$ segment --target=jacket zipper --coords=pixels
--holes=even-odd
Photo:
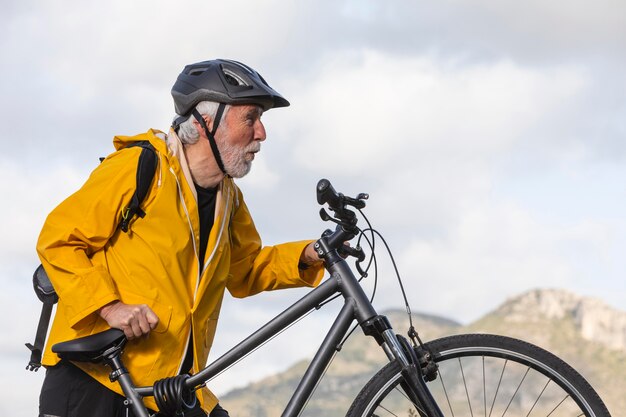
[[[195,236],[188,209],[185,203],[184,198],[179,180],[174,170],[170,167],[169,171],[171,172],[174,177],[176,182],[179,195],[184,210],[187,217],[190,231],[192,236],[192,240],[196,262],[200,268],[198,254],[195,240]],[[186,342],[183,354],[179,361],[179,365],[176,374],[180,374],[184,359],[188,349],[189,348],[190,338],[192,327],[190,323],[189,331],[186,337]],[[197,290],[199,283],[201,271],[198,271],[196,282],[196,288],[194,292],[193,299],[194,305]]]
[[[196,282],[193,298],[193,303],[195,304],[199,284],[203,271],[213,258],[218,248],[227,218],[226,214],[227,214],[230,207],[230,194],[225,197],[225,208],[216,243],[210,255],[204,265],[199,265],[199,259],[195,240],[195,236],[188,209],[184,201],[181,188],[180,183],[173,169],[170,166],[170,170],[176,181],[179,194],[185,213],[187,217],[190,230],[192,237],[192,241],[194,249],[194,253],[199,267]],[[177,374],[179,374],[187,351],[189,347],[191,330],[192,328],[190,324],[189,332],[186,338],[186,342],[183,355],[180,360]],[[225,189],[223,194],[226,194]]]

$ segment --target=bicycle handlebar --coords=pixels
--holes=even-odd
[[[334,259],[329,259],[328,254],[332,249],[337,250],[340,255],[344,256],[352,256],[357,258],[357,267],[360,273],[364,274],[359,265],[365,258],[365,254],[360,247],[352,248],[344,245],[344,242],[350,240],[358,234],[359,230],[357,226],[357,217],[354,211],[351,210],[347,207],[353,207],[360,210],[366,206],[365,200],[369,198],[368,194],[360,193],[355,197],[350,197],[336,191],[328,179],[321,179],[317,185],[317,200],[320,205],[328,204],[328,208],[334,213],[332,217],[323,207],[320,211],[321,220],[335,222],[337,226],[334,232],[328,230],[323,234],[321,239],[317,242],[318,254],[325,259],[327,266],[342,259],[335,255]]]
[[[355,228],[357,221],[356,214],[347,207],[353,207],[360,210],[366,206],[365,200],[369,198],[368,194],[362,193],[358,194],[355,198],[347,196],[336,191],[328,179],[321,179],[317,185],[317,200],[320,205],[327,204],[329,209],[334,213],[332,217],[322,208],[319,213],[323,221],[332,221],[342,226],[345,231],[354,232],[358,229]]]
[[[337,192],[328,179],[321,179],[317,185],[317,200],[320,205],[328,204],[330,209],[336,212],[338,211],[345,210],[345,206],[351,206],[360,209],[364,208],[366,204],[364,200],[369,199],[369,194],[361,193],[355,198],[349,197]]]

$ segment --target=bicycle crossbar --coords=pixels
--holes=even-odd
[[[266,324],[254,333],[241,342],[196,374],[187,379],[186,383],[188,387],[195,387],[204,383],[217,375],[247,355],[259,346],[274,337],[304,315],[337,292],[339,285],[338,280],[332,278],[325,281],[291,306]],[[153,387],[138,387],[134,389],[141,396],[153,396]]]
[[[336,280],[329,279],[322,284],[258,330],[215,361],[202,371],[187,380],[187,386],[192,387],[212,378],[282,331],[294,322],[316,307],[322,302],[337,292],[338,284]]]

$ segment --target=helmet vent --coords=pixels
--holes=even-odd
[[[194,76],[198,76],[203,74],[207,69],[208,68],[197,68],[199,69],[195,69],[189,73],[189,75]]]
[[[233,72],[227,69],[223,68],[223,72],[225,76],[227,83],[233,86],[248,86],[248,82],[247,84],[240,76]]]

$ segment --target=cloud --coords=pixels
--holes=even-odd
[[[338,40],[342,44],[353,44],[356,39],[365,39],[365,44],[399,54],[410,55],[416,51],[420,53],[433,52],[445,57],[453,56],[462,57],[468,61],[490,61],[508,58],[518,62],[522,61],[540,64],[577,60],[582,56],[589,59],[594,59],[623,62],[624,56],[619,52],[625,49],[626,30],[623,19],[625,6],[619,0],[604,0],[590,4],[582,0],[570,2],[544,2],[536,0],[522,3],[515,3],[484,0],[468,3],[446,0],[435,3],[417,2],[408,0],[392,2],[360,1],[350,0],[342,3],[341,17],[351,30],[347,30],[348,40]]]
[[[367,50],[334,57],[317,77],[298,93],[298,111],[291,114],[292,137],[297,141],[294,155],[303,166],[330,171],[363,170],[367,167],[397,165],[396,158],[418,165],[432,161],[433,152],[444,151],[449,158],[466,157],[485,160],[508,150],[547,115],[555,113],[563,103],[576,98],[585,87],[586,79],[576,68],[563,67],[545,71],[517,66],[509,61],[451,69],[446,64],[428,57],[400,58]]]
[[[531,288],[537,287],[590,289],[596,281],[598,270],[588,270],[582,266],[596,257],[598,265],[604,263],[601,259],[611,246],[615,235],[608,224],[600,222],[584,222],[573,226],[551,225],[533,217],[533,213],[514,204],[489,201],[464,211],[457,224],[451,225],[446,236],[428,237],[414,235],[407,246],[400,251],[399,263],[403,271],[410,293],[421,297],[413,299],[419,309],[454,317],[465,322],[471,321],[498,305],[506,298]],[[391,303],[390,299],[384,299],[383,303]]]

